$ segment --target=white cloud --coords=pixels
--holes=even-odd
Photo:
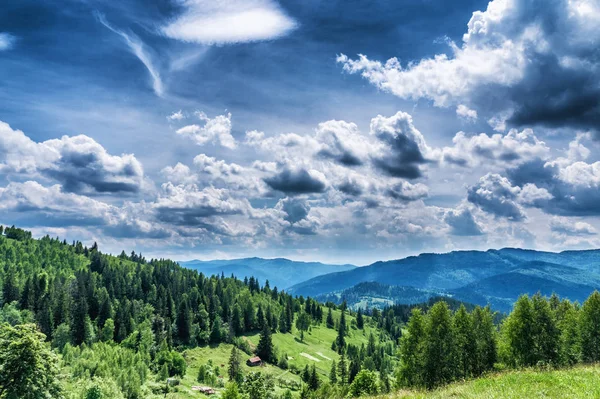
[[[184,9],[183,13],[161,28],[163,33],[168,37],[182,41],[206,44],[220,44],[239,43],[274,39],[285,35],[297,27],[297,23],[288,16],[274,0],[222,0],[218,1],[200,0],[179,0],[178,2]]]
[[[179,121],[185,119],[185,117],[180,109],[179,111],[175,112],[174,111],[171,115],[167,116],[167,119],[170,121]]]
[[[113,32],[119,35],[125,42],[132,53],[141,61],[148,71],[152,79],[152,84],[154,92],[160,97],[163,97],[165,90],[160,74],[154,63],[147,47],[137,36],[132,33],[128,34],[110,25],[104,16],[100,13],[96,13],[96,16],[100,23]]]
[[[553,233],[555,233],[560,236],[566,235],[569,236],[585,236],[596,235],[597,233],[596,229],[588,223],[563,217],[553,217],[550,221],[550,227]]]
[[[2,51],[9,50],[13,48],[16,41],[16,38],[12,34],[4,32],[0,32],[0,51]]]
[[[471,123],[476,121],[478,117],[477,111],[469,108],[463,104],[459,104],[456,109],[456,112],[457,116],[467,122],[471,122]]]
[[[231,114],[219,115],[213,118],[209,118],[202,112],[197,112],[196,114],[200,120],[204,122],[203,126],[195,124],[182,127],[176,131],[177,134],[191,138],[199,145],[204,145],[208,143],[217,144],[230,149],[236,148],[236,143],[231,133],[232,128],[231,119]]]
[[[384,63],[373,60],[362,54],[353,60],[341,53],[337,59],[346,72],[359,74],[380,89],[405,99],[429,99],[437,107],[463,106],[485,115],[494,129],[503,130],[507,122],[515,126],[538,125],[590,129],[599,134],[598,129],[600,85],[596,77],[600,68],[600,60],[597,56],[597,44],[600,39],[600,26],[594,18],[599,14],[597,1],[586,0],[558,0],[549,2],[540,0],[494,0],[489,2],[486,11],[474,11],[461,45],[449,41],[449,54],[440,54],[403,65],[395,57]]]
[[[34,142],[21,131],[12,129],[8,124],[0,121],[0,171],[9,174],[22,174],[31,175],[38,174],[61,183],[66,191],[79,192],[138,192],[144,184],[144,174],[142,166],[133,154],[123,154],[119,156],[109,154],[105,148],[88,136],[80,135],[71,137],[67,136],[38,143]]]
[[[488,135],[484,133],[468,137],[466,133],[462,132],[457,133],[453,139],[453,146],[441,149],[444,163],[467,167],[482,166],[499,166],[504,168],[524,163],[538,158],[546,159],[551,151],[544,141],[539,140],[531,129],[525,129],[521,131],[512,128],[506,135],[500,134]]]

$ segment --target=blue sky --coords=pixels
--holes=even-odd
[[[270,256],[361,264],[423,252],[515,246],[554,250],[598,247],[600,180],[598,149],[600,118],[600,28],[596,27],[600,8],[595,0],[393,1],[302,1],[249,0],[75,1],[6,1],[0,21],[0,221],[67,238],[98,242],[106,251],[137,250],[151,256],[169,256],[177,259]]]

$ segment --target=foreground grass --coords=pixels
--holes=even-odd
[[[457,383],[429,392],[415,392],[403,391],[379,397],[379,399],[435,399],[450,398],[483,399],[561,398],[600,398],[600,366],[583,366],[565,370],[544,371],[526,370],[503,373],[462,383]]]

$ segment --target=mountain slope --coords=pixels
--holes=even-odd
[[[490,303],[500,310],[509,310],[513,303],[520,294],[541,292],[547,296],[554,292],[573,300],[581,300],[588,296],[594,289],[600,289],[600,250],[553,253],[508,248],[499,250],[479,251],[458,251],[445,254],[427,254],[385,262],[377,262],[369,266],[317,277],[291,287],[288,291],[296,295],[321,296],[330,293],[340,293],[361,283],[368,282],[400,286],[435,292],[444,292],[465,301],[483,305]],[[390,301],[408,304],[401,294],[395,297],[385,297]]]
[[[325,274],[356,269],[355,265],[337,265],[325,264],[318,262],[299,262],[281,258],[272,259],[254,258],[246,258],[242,259],[205,261],[198,260],[179,262],[181,266],[199,271],[207,275],[219,275],[222,273],[229,277],[232,274],[241,279],[245,277],[257,277],[262,284],[269,279],[270,286],[285,289],[309,279]]]

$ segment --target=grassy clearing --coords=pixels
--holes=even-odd
[[[310,367],[314,364],[323,381],[328,378],[332,360],[338,362],[339,357],[337,353],[332,350],[331,346],[337,335],[337,331],[333,329],[328,329],[324,323],[317,327],[313,326],[310,331],[304,334],[304,342],[300,341],[300,333],[294,328],[292,334],[273,334],[273,342],[279,357],[287,353],[290,370],[286,371],[272,365],[256,368],[246,367],[245,362],[249,356],[244,354],[242,358],[244,362],[244,374],[253,371],[260,371],[274,376],[276,380],[280,378],[290,381],[300,382],[300,377],[292,372],[292,368],[301,371],[306,365]],[[228,344],[222,344],[218,346],[197,348],[187,350],[183,353],[188,365],[186,375],[173,393],[169,394],[166,398],[177,399],[197,398],[203,395],[191,391],[191,387],[200,384],[196,382],[199,367],[210,359],[221,368],[221,373],[227,381],[227,364],[232,346]],[[376,329],[372,329],[366,322],[364,330],[350,328],[347,342],[356,345],[367,344],[370,332],[377,333]],[[245,336],[252,347],[256,346],[259,340],[259,334]],[[339,320],[341,311],[333,311],[334,320]],[[348,326],[352,325],[354,317],[346,315]],[[277,392],[285,390],[278,386]]]
[[[567,370],[541,371],[529,370],[508,372],[462,383],[456,383],[431,392],[408,392],[404,391],[380,397],[378,399],[437,399],[454,398],[477,399],[516,399],[549,398],[563,399],[600,398],[600,365],[578,367]]]

